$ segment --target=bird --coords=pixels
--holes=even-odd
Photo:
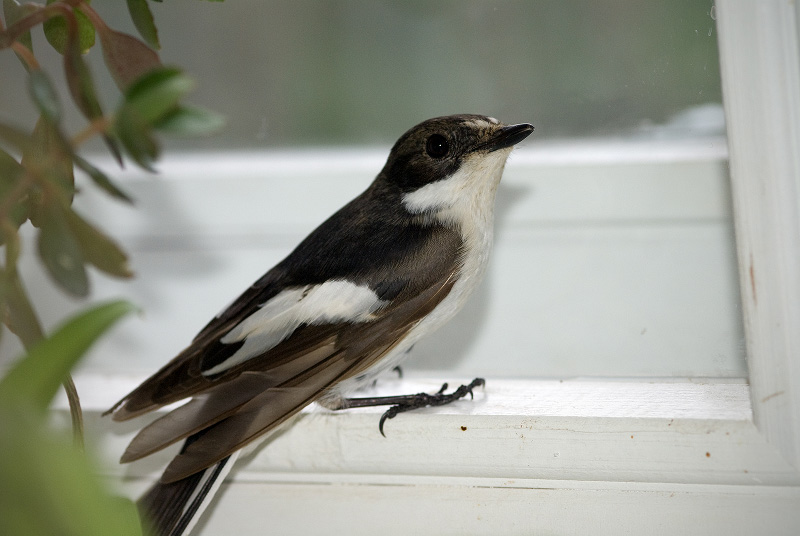
[[[415,407],[444,404],[472,392],[484,380],[478,379],[447,396],[444,392],[377,399],[346,398],[398,364],[416,342],[448,321],[459,311],[485,274],[493,239],[494,202],[506,161],[514,146],[535,130],[530,123],[508,125],[484,115],[465,114],[437,117],[419,123],[400,136],[375,180],[360,194],[311,232],[295,249],[211,320],[184,350],[108,410],[114,421],[126,421],[178,401],[189,400],[138,431],[120,460],[125,463],[137,460],[177,442],[185,441],[156,484],[137,502],[142,516],[157,535],[179,536],[190,532],[243,448],[267,437],[313,401],[331,410],[366,405],[396,404],[380,419],[381,434],[385,419]]]

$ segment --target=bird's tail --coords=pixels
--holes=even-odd
[[[137,504],[143,524],[150,527],[153,536],[187,536],[196,524],[218,490],[225,477],[229,472],[239,454],[238,451],[202,471],[180,480],[166,484],[158,482],[140,498]]]

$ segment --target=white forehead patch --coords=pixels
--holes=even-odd
[[[492,118],[486,118],[490,120],[480,119],[476,118],[465,121],[466,124],[474,128],[480,129],[484,129],[492,127],[492,126],[500,123],[496,120],[492,121]]]
[[[489,122],[495,125],[500,124],[500,123],[496,118],[492,117],[488,117]]]
[[[302,324],[317,325],[338,322],[366,322],[373,318],[372,314],[386,304],[369,287],[342,280],[332,280],[322,284],[284,290],[261,306],[258,310],[240,322],[221,339],[221,343],[228,344],[244,341],[242,347],[225,361],[203,372],[204,375],[215,375],[273,348],[288,337]]]

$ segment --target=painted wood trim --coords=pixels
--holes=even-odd
[[[474,401],[464,400],[454,405],[403,414],[385,424],[386,439],[378,433],[377,424],[383,409],[377,408],[332,412],[313,406],[239,465],[229,479],[244,482],[271,482],[346,481],[361,475],[373,484],[387,484],[403,476],[470,478],[582,480],[613,482],[797,486],[800,477],[751,422],[749,386],[742,382],[721,382],[593,380],[494,380],[476,394]],[[88,430],[100,441],[100,452],[107,456],[103,471],[122,479],[156,478],[169,458],[175,454],[174,448],[121,468],[115,461],[144,420],[112,425],[110,419],[98,415],[112,404],[117,393],[137,384],[142,378],[81,375],[75,378],[87,409]],[[437,390],[442,381],[427,379],[383,381],[371,394],[380,395]],[[66,420],[66,404],[61,402],[62,413]]]
[[[199,526],[199,534],[254,534],[315,535],[344,534],[357,536],[426,534],[447,535],[513,535],[562,534],[609,536],[632,535],[752,536],[758,534],[795,536],[800,525],[800,489],[780,487],[744,488],[734,486],[660,486],[612,485],[595,482],[450,480],[446,479],[416,479],[412,482],[375,485],[364,483],[243,483],[224,486],[212,516],[205,517]]]
[[[728,133],[731,175],[749,370],[755,423],[770,443],[796,468],[800,467],[800,303],[800,59],[798,51],[797,3],[780,0],[717,0],[716,5],[723,87]]]

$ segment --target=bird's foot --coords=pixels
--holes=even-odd
[[[408,395],[377,397],[351,398],[343,400],[342,408],[369,407],[388,405],[392,405],[381,417],[379,423],[379,432],[385,437],[383,428],[386,420],[391,419],[401,413],[420,408],[432,406],[441,406],[449,404],[464,397],[469,394],[472,399],[474,388],[485,385],[485,379],[477,378],[467,385],[462,385],[449,394],[445,394],[449,384],[444,383],[439,391],[434,394],[420,393]]]

